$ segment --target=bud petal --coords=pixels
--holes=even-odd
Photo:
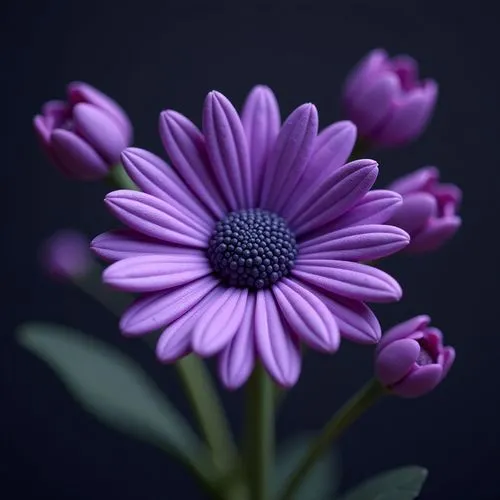
[[[432,80],[421,81],[418,77],[418,65],[410,56],[402,55],[390,59],[385,51],[378,49],[373,51],[358,64],[347,78],[343,95],[343,105],[347,118],[355,123],[362,138],[375,145],[389,147],[407,143],[417,138],[425,128],[433,112],[438,93],[438,85]]]
[[[455,234],[461,225],[461,218],[455,214],[461,201],[461,191],[456,185],[439,183],[439,171],[434,167],[424,167],[393,182],[389,188],[402,195],[403,202],[392,215],[388,222],[407,231],[411,238],[410,244],[406,247],[406,251],[416,253],[432,251],[438,249]]]
[[[91,146],[82,139],[72,132],[65,130],[59,129],[51,134],[51,145],[53,153],[59,163],[63,165],[64,169],[71,177],[81,180],[93,180],[98,179],[106,175],[109,167],[105,162]]]
[[[120,160],[120,154],[127,146],[127,142],[125,137],[114,120],[102,110],[93,105],[81,103],[75,106],[73,112],[74,128],[76,133],[85,140],[101,155],[108,164],[117,164]]]
[[[413,318],[390,329],[383,337],[376,350],[374,368],[375,374],[380,383],[394,394],[403,397],[413,398],[423,395],[435,388],[447,374],[455,358],[455,350],[451,347],[444,347],[442,341],[442,334],[438,329],[428,326],[430,318],[424,315]]]
[[[106,176],[109,170],[120,162],[120,153],[131,143],[132,129],[128,118],[121,108],[111,99],[87,84],[75,82],[68,86],[68,102],[58,101],[49,101],[42,106],[42,112],[33,119],[34,130],[45,153],[56,167],[69,177],[80,180],[95,180]]]

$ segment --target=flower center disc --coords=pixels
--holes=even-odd
[[[297,252],[295,236],[290,230],[283,218],[269,211],[258,209],[250,209],[230,213],[217,223],[208,245],[208,256],[214,271],[224,283],[230,286],[253,289],[260,289],[268,287],[275,283],[281,278],[288,275],[293,268]]]

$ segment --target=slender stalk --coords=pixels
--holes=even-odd
[[[300,463],[291,475],[283,490],[283,492],[279,498],[282,500],[288,500],[293,498],[293,494],[319,458],[324,454],[335,440],[355,421],[383,395],[386,393],[386,389],[379,384],[375,379],[372,379],[355,394],[340,408],[326,425],[323,430],[312,443]]]
[[[108,184],[114,189],[124,189],[137,190],[137,187],[127,174],[121,164],[117,164],[113,169],[111,169],[106,180]]]
[[[220,499],[230,498],[221,490],[231,492],[231,499],[242,498],[241,488],[230,476],[238,462],[237,451],[229,433],[229,427],[215,389],[212,383],[210,374],[202,361],[194,356],[189,356],[176,363],[176,368],[185,388],[189,400],[196,418],[210,450],[212,456],[213,464],[216,468],[219,479],[207,476],[203,468],[192,467],[188,464],[193,472],[198,473],[200,479],[213,498]],[[122,294],[113,294],[104,287],[100,278],[101,268],[96,264],[86,275],[73,279],[74,284],[114,314],[120,315],[130,302],[130,298]],[[146,342],[154,348],[157,336],[153,335],[143,337]]]
[[[129,296],[125,294],[117,293],[108,289],[103,286],[101,277],[102,271],[101,266],[96,263],[92,265],[92,266],[85,275],[77,277],[73,279],[74,284],[111,312],[119,316],[130,303],[131,301]]]
[[[257,365],[247,385],[246,414],[246,469],[251,500],[270,500],[270,485],[274,464],[274,407],[275,391],[271,380],[262,366]]]
[[[193,411],[203,434],[212,452],[215,464],[224,475],[233,468],[237,455],[237,451],[230,434],[230,429],[210,374],[202,360],[194,356],[189,356],[175,363],[177,371],[185,389]],[[111,186],[126,189],[137,189],[135,185],[120,164],[110,171],[107,181]]]
[[[215,464],[225,473],[234,468],[237,452],[230,433],[230,428],[221,405],[215,388],[211,380],[211,376],[203,361],[193,355],[190,355],[178,361],[175,366],[185,389],[193,411],[203,434],[213,454]]]

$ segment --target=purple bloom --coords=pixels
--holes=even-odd
[[[73,82],[67,86],[67,102],[59,101],[49,101],[42,108],[42,114],[35,116],[33,124],[41,146],[53,163],[68,177],[81,180],[94,180],[106,176],[110,168],[119,163],[121,152],[132,143],[132,127],[126,114],[116,102],[96,89],[85,83]]]
[[[399,145],[412,141],[422,132],[429,120],[434,109],[438,91],[437,83],[432,80],[418,80],[418,66],[415,60],[405,54],[390,59],[384,50],[378,49],[371,52],[360,61],[347,78],[343,95],[343,103],[346,116],[356,124],[360,136],[369,142],[381,146],[392,146]]]
[[[385,333],[376,349],[375,364],[375,373],[380,382],[395,394],[404,397],[419,397],[433,390],[443,379],[447,374],[455,359],[455,351],[451,346],[444,347],[442,341],[442,334],[438,329],[428,326],[430,320],[429,316],[421,315],[397,325]]]
[[[92,263],[92,257],[89,247],[89,242],[85,236],[79,232],[74,230],[66,229],[55,233],[43,243],[40,249],[40,259],[43,270],[53,278],[61,280],[66,280],[80,277],[87,273]]]
[[[401,228],[408,232],[411,236],[411,241],[406,250],[412,252],[423,252],[436,250],[440,247],[455,234],[461,225],[461,218],[456,215],[462,196],[461,190],[456,185],[439,183],[439,171],[434,167],[425,167],[397,180],[388,187],[403,196],[403,203],[392,216],[389,223]]]
[[[134,336],[163,328],[156,352],[162,362],[171,362],[192,351],[205,358],[218,353],[220,378],[228,388],[237,388],[247,380],[258,357],[278,384],[289,388],[298,380],[301,367],[300,342],[325,353],[338,350],[341,335],[362,343],[376,343],[380,337],[380,325],[365,302],[388,302],[400,299],[402,292],[397,282],[383,271],[358,262],[395,253],[407,244],[410,236],[399,228],[383,225],[401,202],[401,196],[389,191],[370,191],[379,170],[373,160],[360,160],[344,165],[355,143],[356,129],[350,121],[333,124],[318,135],[318,115],[312,103],[300,106],[281,124],[278,103],[269,87],[258,86],[249,94],[240,117],[228,99],[216,91],[209,93],[204,103],[202,132],[182,114],[167,109],[160,115],[160,135],[173,167],[147,151],[131,147],[121,154],[125,170],[142,192],[121,190],[108,194],[105,201],[112,213],[129,228],[99,235],[91,244],[98,256],[114,262],[104,273],[104,282],[120,290],[145,294],[126,310],[120,324],[123,334]]]

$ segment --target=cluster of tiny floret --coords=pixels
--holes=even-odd
[[[270,286],[289,274],[293,267],[297,254],[296,240],[283,218],[271,212],[260,209],[249,209],[230,213],[217,223],[211,237],[208,247],[208,256],[214,271],[224,284],[231,286],[253,289],[262,289]]]

